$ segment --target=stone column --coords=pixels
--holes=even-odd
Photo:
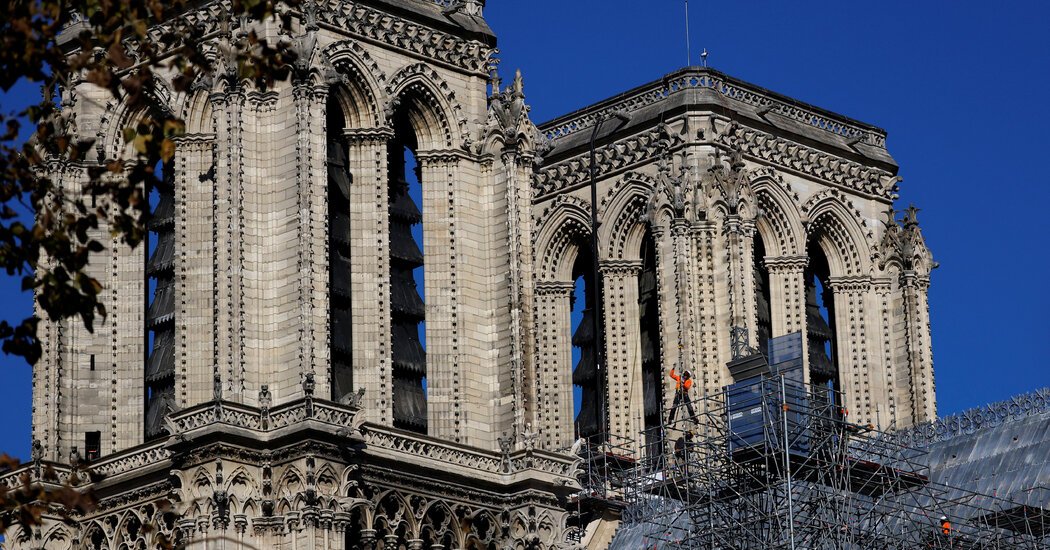
[[[377,533],[375,529],[362,529],[360,535],[360,539],[361,547],[366,550],[373,550],[377,542]]]
[[[851,421],[861,424],[875,424],[871,394],[873,371],[869,362],[869,356],[866,344],[868,333],[866,299],[871,286],[868,277],[834,277],[829,280],[828,285],[833,297],[836,333],[836,356],[845,404],[849,411]]]
[[[804,272],[809,260],[807,256],[797,255],[793,256],[766,257],[763,262],[769,272],[772,322],[772,336],[780,336],[803,330],[803,340],[805,340],[804,332],[806,327]]]
[[[696,281],[696,254],[694,250],[698,240],[693,235],[694,229],[686,219],[678,218],[670,220],[669,231],[657,226],[651,228],[656,246],[660,326],[661,371],[658,383],[663,384],[663,404],[661,415],[666,416],[674,398],[674,382],[667,374],[672,366],[680,371],[688,369],[695,373],[698,384],[702,387],[707,365],[702,356],[694,315],[695,289],[700,288]],[[694,393],[702,395],[702,390]]]
[[[509,318],[506,322],[510,332],[510,360],[514,401],[511,420],[515,433],[523,433],[527,424],[538,424],[538,386],[534,332],[533,282],[532,215],[531,177],[534,158],[532,154],[509,149],[502,156],[502,172],[497,178],[504,177],[505,201],[507,262],[508,278],[506,291],[509,295]],[[496,288],[496,292],[502,292],[504,288]],[[501,235],[503,231],[489,232]]]
[[[460,277],[471,276],[459,270],[462,255],[466,254],[458,240],[457,197],[456,173],[461,159],[456,154],[419,152],[416,157],[420,167],[422,191],[424,269],[426,317],[427,396],[428,431],[430,435],[458,442],[462,440],[468,419],[464,419],[463,392],[466,387],[480,387],[480,381],[464,379],[463,371],[470,369],[468,364],[461,368]]]
[[[800,332],[802,344],[803,376],[805,381],[810,381],[806,315],[806,285],[804,274],[809,262],[808,255],[791,255],[776,257],[766,257],[764,263],[769,273],[772,326],[772,336],[775,337]]]
[[[686,335],[690,342],[687,348],[691,348],[698,364],[696,371],[702,394],[715,394],[728,379],[728,373],[720,348],[720,336],[726,332],[726,327],[720,326],[717,304],[715,242],[717,238],[716,225],[713,221],[703,220],[693,224],[690,231],[693,251],[692,259],[696,266],[694,290],[689,294],[691,305],[693,323]]]
[[[365,389],[363,407],[368,421],[392,424],[392,404],[390,332],[389,233],[388,215],[387,144],[393,133],[386,129],[351,129],[344,132],[348,147],[348,164],[352,175],[350,209],[353,318],[352,329],[354,386]],[[315,206],[313,214],[319,223],[322,235],[314,239],[313,246],[318,249],[314,254],[318,275],[325,282],[314,290],[318,308],[325,318],[325,334],[328,334],[328,207],[327,200]],[[326,357],[330,336],[324,339]]]
[[[731,214],[724,220],[722,228],[726,246],[728,276],[727,280],[728,286],[730,310],[730,328],[742,328],[747,330],[749,347],[757,348],[757,331],[755,313],[753,270],[753,237],[755,230],[754,221],[745,219],[735,214]]]
[[[539,433],[542,449],[554,450],[568,447],[573,442],[574,430],[574,403],[572,378],[571,299],[574,288],[573,282],[541,281],[536,284],[534,305],[536,322],[535,351],[536,379],[534,384],[536,391],[536,429]]]
[[[177,274],[176,282],[180,299],[177,303],[175,341],[176,365],[175,398],[179,408],[190,407],[210,400],[212,396],[215,358],[215,296],[212,291],[215,283],[214,260],[214,183],[213,160],[214,135],[188,135],[179,138],[176,147],[176,178],[175,193],[176,221],[175,258]]]
[[[318,289],[327,287],[328,281],[317,268],[316,254],[320,251],[312,245],[324,236],[315,214],[326,202],[327,183],[326,164],[327,149],[326,108],[328,89],[323,85],[314,85],[307,79],[294,78],[292,92],[295,114],[295,146],[297,213],[297,263],[299,267],[296,281],[300,320],[298,329],[299,337],[294,345],[298,348],[298,369],[301,374],[311,373],[315,375],[316,395],[328,397],[331,393],[326,344],[327,325],[327,300],[317,300]]]
[[[244,97],[238,90],[213,93],[210,98],[216,123],[214,200],[213,204],[215,269],[214,294],[215,313],[214,332],[215,358],[213,376],[222,380],[224,388],[228,389],[242,363],[241,282],[241,260],[242,240],[240,175],[241,171],[241,113]],[[208,401],[213,392],[205,390],[201,398]]]
[[[639,333],[638,288],[637,278],[641,268],[641,262],[636,260],[601,260],[599,268],[603,282],[605,324],[607,415],[610,436],[637,440],[642,427],[643,407],[643,394],[641,368],[641,354]]]
[[[932,363],[932,356],[927,292],[930,278],[921,276],[914,271],[906,271],[902,273],[901,283],[904,299],[904,314],[906,326],[906,342],[911,382],[911,409],[913,424],[919,424],[936,420],[935,390]]]
[[[893,325],[894,316],[892,312],[893,304],[892,294],[893,280],[888,277],[873,278],[870,300],[871,308],[868,318],[873,328],[869,331],[869,335],[877,334],[877,338],[870,338],[871,351],[874,362],[878,364],[878,375],[874,378],[882,384],[882,388],[873,388],[875,395],[884,397],[874,404],[875,426],[881,429],[887,429],[895,425],[898,416],[897,373],[895,368],[894,353],[895,343]]]

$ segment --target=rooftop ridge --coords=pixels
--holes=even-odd
[[[1039,414],[1050,412],[1050,387],[1044,387],[1030,392],[1014,396],[1008,399],[973,408],[941,418],[936,421],[900,430],[894,434],[903,444],[913,447],[926,447],[934,443],[946,441],[958,436],[972,434],[978,431]]]
[[[880,128],[797,100],[756,85],[734,78],[714,69],[694,66],[684,68],[651,82],[538,125],[541,132],[550,140],[556,140],[593,126],[595,122],[618,110],[629,112],[660,102],[683,90],[696,89],[710,90],[728,99],[742,103],[761,110],[765,113],[774,113],[848,139],[885,149],[886,131]]]

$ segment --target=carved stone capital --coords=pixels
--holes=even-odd
[[[265,92],[256,90],[248,91],[245,97],[248,105],[252,109],[258,111],[272,111],[276,110],[279,96],[276,91],[267,91]]]
[[[378,128],[367,128],[345,129],[343,135],[347,142],[353,145],[365,145],[384,144],[392,138],[394,134],[393,130],[389,128],[382,127]]]
[[[712,234],[716,231],[717,227],[717,223],[713,220],[707,219],[699,220],[692,222],[692,228],[695,232],[700,233],[705,233]]]
[[[722,230],[724,235],[737,234],[747,237],[754,236],[756,229],[756,224],[754,219],[742,216],[738,214],[729,214],[723,220]]]
[[[209,133],[189,133],[171,138],[176,143],[176,154],[179,150],[200,151],[205,150],[213,146],[216,135]]]
[[[672,235],[679,236],[687,234],[692,227],[691,222],[683,218],[676,218],[670,222],[670,228]],[[654,238],[657,237],[655,230],[654,231]]]
[[[790,255],[777,257],[765,256],[763,263],[771,274],[782,274],[801,273],[809,265],[809,258],[805,255]]]
[[[892,287],[892,283],[893,279],[890,277],[873,277],[871,280],[871,286],[878,294],[888,294]]]
[[[636,276],[642,270],[642,262],[639,260],[601,260],[599,263],[599,270],[604,276],[617,277]]]
[[[831,277],[828,281],[828,288],[835,294],[863,294],[872,288],[871,278],[866,276],[844,276],[842,277]]]
[[[455,165],[461,160],[467,159],[468,155],[464,152],[459,150],[452,149],[450,150],[441,150],[421,151],[417,152],[416,157],[418,162],[425,167],[427,165]]]
[[[575,285],[571,282],[551,281],[538,281],[536,284],[536,295],[541,296],[568,297],[572,294]]]

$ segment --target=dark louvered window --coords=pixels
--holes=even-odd
[[[391,344],[393,368],[393,415],[395,427],[422,433],[427,433],[425,315],[425,306],[423,297],[424,265],[422,221],[422,181],[420,168],[415,155],[418,144],[404,111],[395,118],[395,136],[388,145],[389,225],[390,269]]]
[[[175,300],[174,274],[175,224],[174,168],[170,162],[162,166],[162,173],[155,186],[147,190],[150,207],[148,222],[148,240],[145,247],[146,276],[145,331],[145,391],[146,395],[145,434],[147,439],[155,438],[166,434],[164,419],[174,408],[174,374]]]
[[[334,95],[329,98],[327,114],[327,151],[329,242],[329,317],[332,390],[332,400],[340,401],[353,391],[352,355],[351,246],[350,199],[352,180],[347,153],[347,145],[343,135],[344,125],[343,113]]]

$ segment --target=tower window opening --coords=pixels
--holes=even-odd
[[[772,321],[770,283],[769,272],[765,265],[764,260],[766,253],[762,237],[756,234],[754,240],[754,251],[753,274],[755,285],[755,290],[757,341],[760,351],[768,357],[768,342],[772,335]]]
[[[417,145],[415,136],[407,118],[403,112],[395,118],[395,137],[388,144],[389,223],[391,311],[391,347],[393,359],[393,415],[395,427],[422,433],[427,433],[426,326],[423,239],[422,225],[424,214],[421,208],[423,179],[416,155]]]
[[[572,274],[574,285],[572,304],[572,338],[574,366],[572,375],[575,415],[575,427],[578,437],[590,439],[605,433],[600,424],[600,413],[606,393],[600,386],[601,378],[598,373],[596,340],[597,316],[595,300],[593,258],[589,242],[579,244],[579,250]]]
[[[341,107],[333,94],[327,106],[327,154],[329,238],[329,318],[331,369],[331,391],[333,400],[340,401],[353,391],[352,328],[352,287],[350,202],[352,177],[349,167],[346,142],[343,135],[344,125]]]
[[[101,431],[85,432],[85,458],[89,461],[97,460],[101,455]]]
[[[155,185],[146,189],[150,209],[147,225],[148,232],[145,253],[146,277],[144,284],[146,290],[144,327],[145,369],[144,399],[146,403],[145,426],[145,435],[148,440],[167,433],[163,419],[174,410],[175,402],[174,382],[175,298],[174,268],[175,226],[174,166],[168,161],[159,167]]]
[[[662,352],[660,337],[660,325],[658,283],[655,244],[651,231],[647,230],[642,242],[641,253],[642,266],[638,279],[639,301],[639,329],[642,366],[644,425],[646,436],[647,453],[652,457],[661,452],[662,442],[661,426],[663,418],[664,376],[661,358]],[[690,365],[683,365],[682,369],[697,370]]]
[[[813,385],[824,386],[831,390],[838,391],[842,390],[837,358],[834,307],[834,297],[828,286],[830,272],[827,259],[818,243],[810,243],[809,265],[804,274],[806,298],[806,316],[810,381]]]

